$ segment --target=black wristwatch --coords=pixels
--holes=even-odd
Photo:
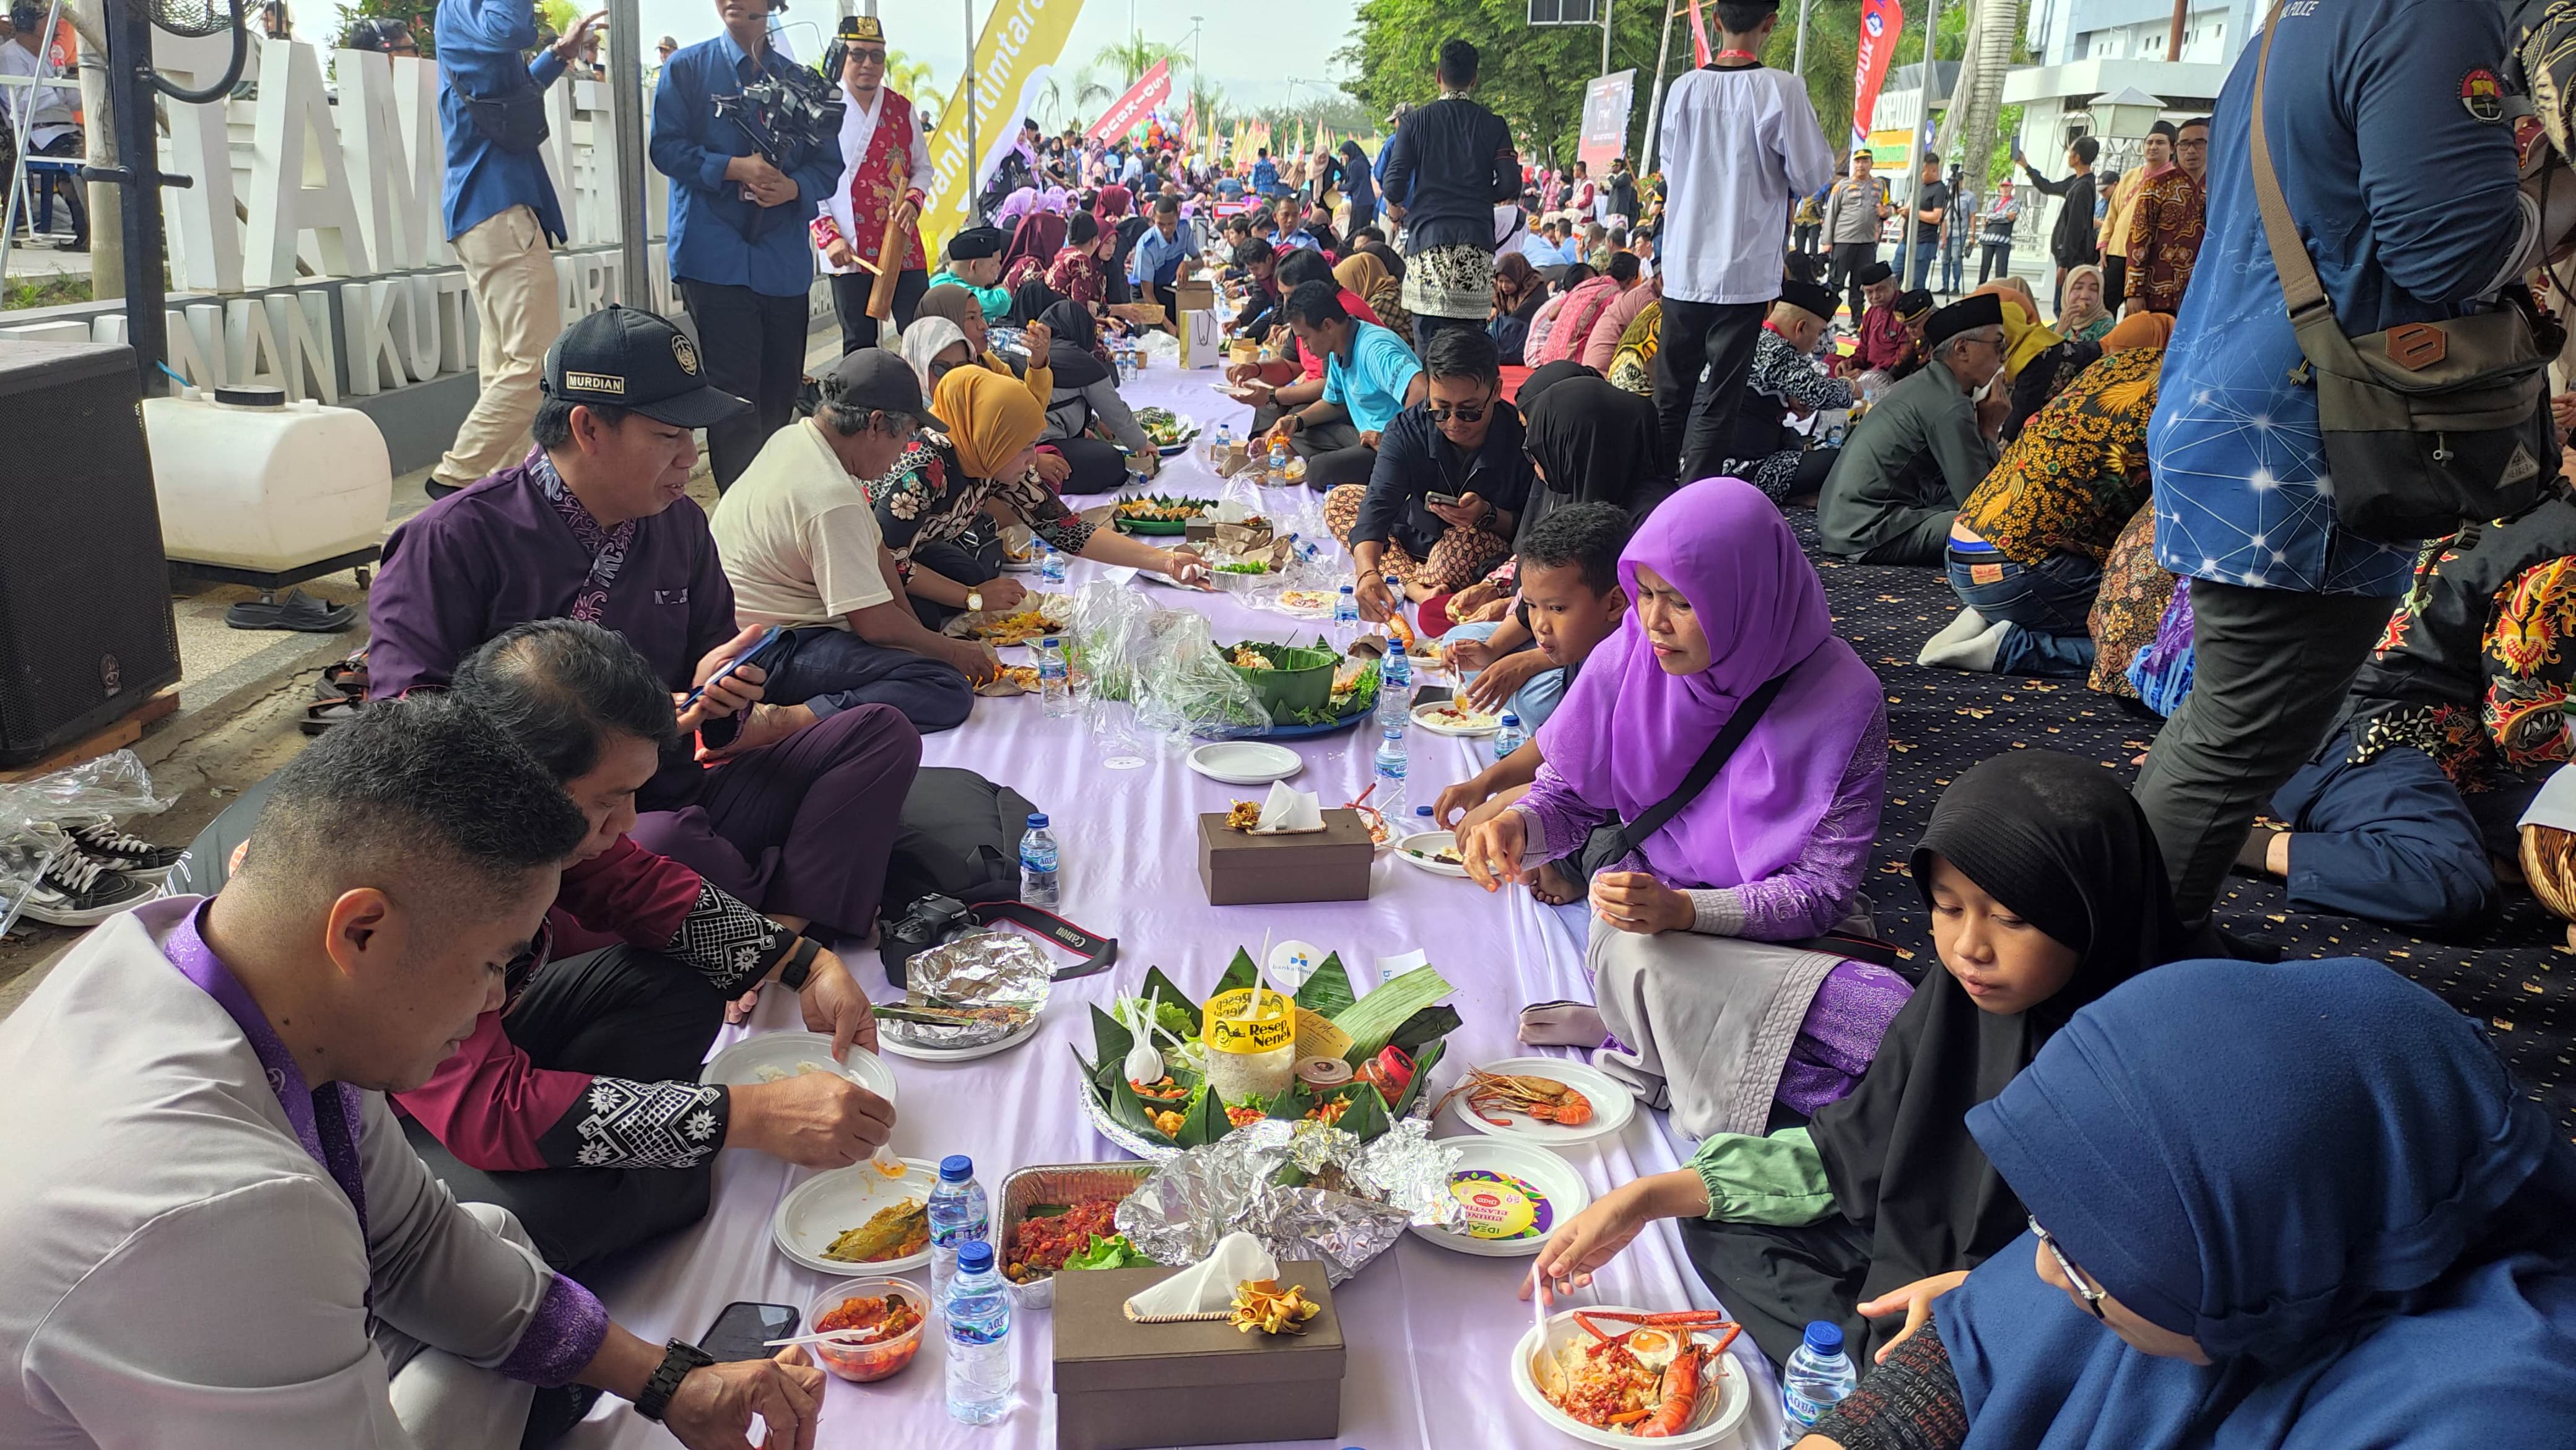
[[[675,1338],[667,1342],[666,1355],[634,1402],[635,1411],[647,1419],[658,1423],[662,1421],[670,1400],[686,1376],[693,1370],[715,1364],[717,1360],[697,1346]]]
[[[812,938],[800,936],[781,967],[778,976],[779,982],[791,991],[801,991],[809,978],[814,962],[821,952],[820,944]]]

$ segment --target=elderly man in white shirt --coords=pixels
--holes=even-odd
[[[518,1445],[540,1386],[554,1399],[546,1425],[568,1424],[582,1385],[623,1395],[690,1447],[740,1446],[754,1413],[768,1420],[771,1444],[810,1445],[822,1380],[797,1354],[719,1366],[689,1344],[651,1345],[612,1324],[589,1291],[545,1267],[506,1212],[457,1205],[409,1147],[384,1094],[419,1086],[501,997],[512,970],[541,952],[561,862],[589,832],[583,809],[472,708],[436,696],[374,704],[281,771],[235,874],[216,898],[172,897],[109,920],[73,949],[0,1029],[0,1072],[13,1086],[12,1112],[0,1118],[0,1348],[0,1444],[16,1447],[188,1446],[188,1450],[327,1450]]]
[[[1762,66],[1759,53],[1778,22],[1778,0],[1721,0],[1714,10],[1722,33],[1710,65],[1680,75],[1667,93],[1659,150],[1669,191],[1658,248],[1663,291],[1662,332],[1655,373],[1655,401],[1667,447],[1679,456],[1680,478],[1697,479],[1721,473],[1763,322],[1781,289],[1790,199],[1822,188],[1835,164],[1800,79]]]

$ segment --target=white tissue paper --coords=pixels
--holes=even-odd
[[[1233,1231],[1219,1239],[1208,1256],[1197,1265],[1133,1295],[1126,1303],[1127,1312],[1144,1319],[1230,1311],[1236,1286],[1247,1280],[1274,1280],[1279,1274],[1278,1262],[1249,1232]]]
[[[2530,806],[2517,822],[2518,827],[2536,825],[2563,830],[2576,831],[2576,767],[2563,766],[2552,773]]]
[[[1319,798],[1315,793],[1294,790],[1282,782],[1273,782],[1252,834],[1282,834],[1321,831],[1323,827]]]

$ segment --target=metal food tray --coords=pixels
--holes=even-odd
[[[1000,1193],[997,1246],[1007,1252],[1010,1233],[1033,1206],[1043,1203],[1074,1204],[1096,1200],[1123,1199],[1137,1189],[1153,1171],[1153,1163],[1132,1162],[1027,1166],[1012,1172],[1003,1180]],[[1053,1275],[1031,1284],[1009,1283],[1015,1307],[1022,1309],[1052,1308]]]

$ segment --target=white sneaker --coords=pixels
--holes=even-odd
[[[153,900],[160,888],[109,868],[79,852],[65,852],[50,862],[25,900],[24,915],[31,919],[63,926],[83,927],[93,925],[129,908]]]

